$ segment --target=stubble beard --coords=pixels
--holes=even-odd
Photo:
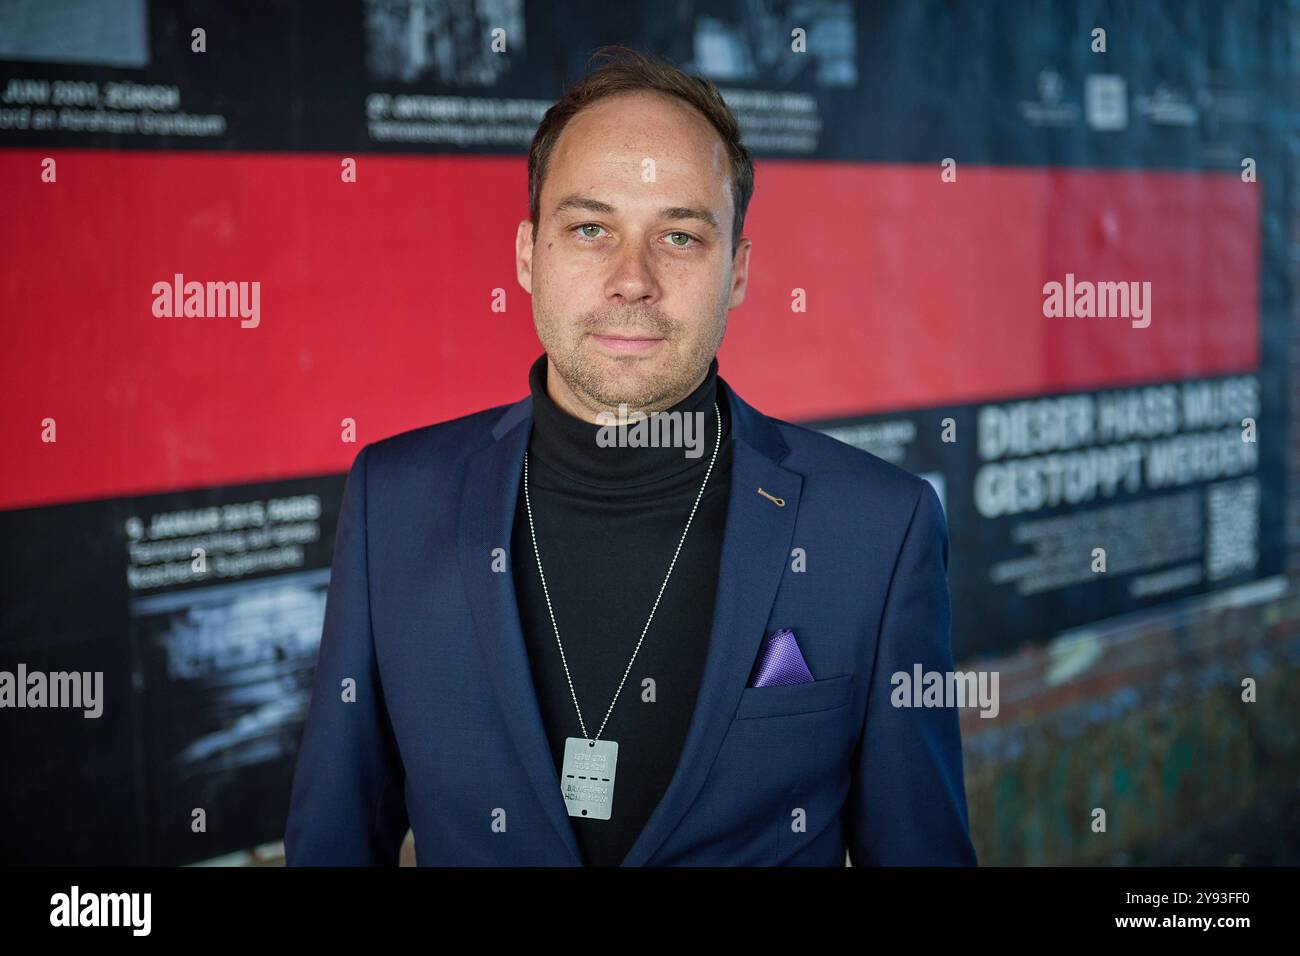
[[[585,405],[598,409],[616,410],[620,404],[649,413],[666,409],[685,398],[704,376],[717,352],[725,327],[725,317],[716,335],[693,341],[684,354],[673,350],[679,340],[673,337],[674,326],[653,312],[641,312],[631,315],[622,311],[620,320],[604,320],[599,314],[580,321],[572,331],[561,331],[564,325],[539,315],[536,323],[539,337],[548,356],[563,380]],[[666,339],[660,349],[668,352],[667,362],[652,374],[632,371],[639,365],[647,365],[646,360],[608,358],[592,354],[593,345],[586,341],[588,331],[598,330],[609,333],[638,329]]]

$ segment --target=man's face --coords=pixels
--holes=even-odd
[[[751,241],[742,238],[734,256],[730,248],[733,217],[730,166],[722,140],[706,119],[684,103],[662,94],[633,93],[610,96],[577,114],[564,129],[552,153],[540,197],[539,228],[534,238],[530,221],[520,223],[516,244],[519,283],[531,294],[536,332],[550,360],[549,391],[571,415],[616,408],[620,403],[648,412],[666,408],[685,397],[702,381],[722,340],[728,310],[743,303]]]

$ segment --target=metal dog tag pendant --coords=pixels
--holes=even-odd
[[[570,816],[591,819],[607,820],[611,818],[618,748],[617,742],[606,740],[591,741],[586,739],[566,737],[561,784],[567,810]]]

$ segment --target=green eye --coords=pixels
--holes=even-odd
[[[694,241],[694,237],[681,232],[670,233],[670,243],[679,248],[687,248],[690,242]],[[671,237],[675,237],[673,236],[685,238],[688,241],[684,243],[674,242]]]
[[[597,237],[586,234],[584,230],[593,229],[598,230],[603,228],[595,224],[584,224],[577,227],[580,232],[582,232],[585,238],[592,239]]]

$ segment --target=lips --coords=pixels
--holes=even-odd
[[[613,335],[606,335],[593,333],[592,338],[607,351],[622,354],[632,354],[649,351],[662,342],[662,338],[637,333]]]
[[[630,332],[608,333],[591,333],[596,337],[606,339],[626,340],[635,341],[658,340],[662,337],[649,333],[642,333],[638,329]]]

